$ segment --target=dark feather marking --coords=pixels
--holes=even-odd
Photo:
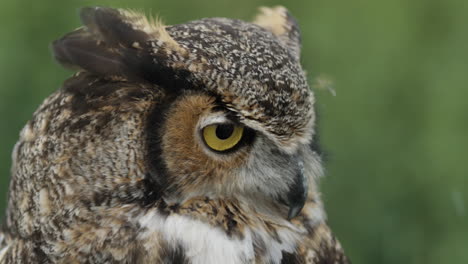
[[[95,127],[94,127],[96,134],[100,134],[111,120],[112,120],[113,116],[111,113],[106,113],[99,117],[99,118],[96,123]]]
[[[34,244],[32,244],[32,256],[28,256],[24,259],[30,258],[35,259],[33,260],[37,263],[49,263],[50,261],[48,257],[45,253],[40,247],[39,245],[44,244],[44,241],[42,233],[37,230],[33,232],[32,236],[28,239],[29,243],[33,243],[30,241],[34,241]],[[23,255],[26,251],[27,250],[23,250]]]
[[[282,257],[281,264],[300,264],[305,263],[303,256],[301,256],[297,253],[291,253],[283,251],[282,253]]]
[[[154,183],[159,188],[162,193],[166,192],[168,187],[168,171],[162,155],[162,144],[161,139],[162,139],[165,116],[173,102],[176,100],[177,96],[170,96],[165,98],[164,102],[155,102],[155,106],[148,117],[146,128],[147,140],[147,163],[149,168],[149,172],[146,176],[146,179],[150,182]]]
[[[157,84],[165,89],[169,93],[180,94],[182,90],[201,90],[203,84],[195,80],[190,71],[183,69],[172,68],[166,65],[168,58],[162,55],[152,55],[146,54],[143,56],[132,56],[130,54],[124,57],[125,63],[129,65],[135,71],[138,76],[151,83]]]
[[[160,258],[163,264],[186,264],[191,263],[185,254],[185,251],[182,246],[182,245],[178,244],[180,245],[174,246],[165,245],[161,247],[160,255],[161,257]]]
[[[160,201],[163,193],[162,187],[158,185],[153,182],[150,177],[145,177],[145,179],[141,182],[144,186],[144,195],[141,199],[140,202],[143,206],[148,207],[149,207],[155,203]]]
[[[178,203],[176,203],[171,205],[170,204],[169,208],[172,212],[177,213],[178,213],[180,208],[180,204]]]
[[[73,130],[77,130],[81,129],[86,126],[90,124],[91,123],[91,119],[87,118],[83,118],[81,119],[80,119],[74,123],[70,125],[70,129]]]
[[[227,235],[230,236],[235,232],[237,233],[235,229],[237,229],[237,221],[234,219],[235,215],[233,214],[228,206],[225,206],[225,210],[227,214],[225,215],[226,225],[227,230],[226,231]]]
[[[161,216],[166,217],[170,215],[170,211],[167,204],[164,199],[159,199],[157,202],[155,207],[157,208],[158,212]],[[149,207],[147,208],[152,208],[150,207]]]

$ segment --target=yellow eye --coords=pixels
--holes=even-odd
[[[216,151],[226,151],[234,147],[241,141],[244,131],[244,127],[239,125],[231,124],[215,124],[207,126],[203,129],[203,137],[206,144],[212,149]]]

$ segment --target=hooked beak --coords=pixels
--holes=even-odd
[[[298,215],[304,206],[307,196],[308,188],[308,184],[307,179],[304,175],[304,171],[303,162],[299,160],[298,165],[298,169],[296,174],[294,180],[293,184],[291,185],[287,195],[286,205],[289,206],[288,220],[290,220]]]

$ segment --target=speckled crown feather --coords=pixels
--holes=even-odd
[[[172,26],[164,26],[160,23],[150,21],[141,14],[125,10],[97,7],[81,9],[81,18],[85,26],[67,35],[53,44],[54,53],[57,60],[65,65],[77,66],[93,73],[113,78],[141,78],[155,83],[169,89],[203,89],[214,94],[247,125],[263,132],[286,150],[294,150],[299,143],[306,143],[310,141],[314,122],[313,97],[299,61],[300,38],[297,24],[284,7],[262,8],[254,23],[249,23],[238,20],[222,18],[208,18]]]

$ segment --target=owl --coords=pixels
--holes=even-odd
[[[317,142],[313,96],[300,63],[300,34],[296,21],[284,7],[262,8],[252,23],[226,18],[208,18],[170,26],[133,11],[103,7],[86,7],[80,11],[82,26],[52,43],[53,56],[61,65],[75,69],[76,73],[44,101],[20,133],[20,138],[14,148],[6,219],[0,234],[0,263],[187,263],[200,264],[223,263],[349,263],[340,245],[328,226],[317,186],[323,168]]]

